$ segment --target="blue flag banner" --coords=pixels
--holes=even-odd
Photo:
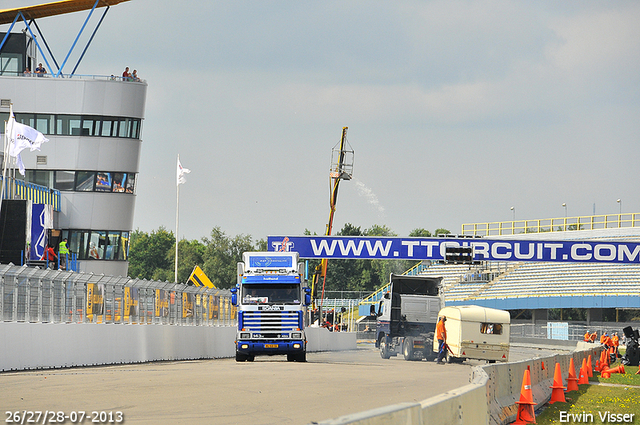
[[[632,242],[595,241],[539,240],[496,240],[476,238],[427,238],[320,236],[268,236],[268,248],[273,251],[297,251],[301,258],[356,259],[444,260],[446,247],[473,247],[474,261],[527,261],[550,262],[582,262],[619,264],[640,263],[640,243]]]

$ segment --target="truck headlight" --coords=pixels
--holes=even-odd
[[[243,349],[247,349],[249,348],[248,344],[242,344],[241,347]]]
[[[301,347],[302,346],[298,343],[294,343],[296,344],[293,344],[293,348],[296,349],[300,349]]]
[[[243,339],[249,339],[250,337],[250,333],[240,333],[240,338]]]
[[[298,339],[302,338],[302,334],[300,333],[292,333],[292,338],[297,339]]]

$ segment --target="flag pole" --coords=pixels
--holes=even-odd
[[[0,190],[0,214],[1,214],[4,197],[5,196],[6,176],[7,164],[9,151],[7,139],[8,125],[8,121],[5,121],[5,128],[3,142],[3,167],[2,182],[2,186]],[[10,110],[9,121],[13,115],[12,104],[10,104]]]
[[[178,283],[178,244],[179,240],[178,238],[179,232],[178,234],[179,222],[179,189],[180,185],[179,176],[177,176],[176,185],[177,189],[176,194],[177,198],[176,199],[176,229],[175,248],[174,275],[175,283]],[[180,163],[178,154],[178,164]]]

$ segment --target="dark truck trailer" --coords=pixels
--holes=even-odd
[[[376,330],[376,347],[380,349],[381,358],[387,359],[401,352],[406,360],[413,360],[430,359],[436,357],[431,349],[433,342],[438,313],[444,305],[443,293],[441,286],[441,277],[408,276],[391,274],[389,292],[385,293],[378,305],[377,311],[372,305],[372,312],[377,317]]]

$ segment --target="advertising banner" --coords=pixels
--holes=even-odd
[[[447,247],[473,247],[474,261],[519,261],[615,263],[619,264],[632,263],[640,263],[640,244],[635,242],[589,241],[545,240],[497,240],[477,238],[427,238],[320,236],[268,236],[268,248],[273,251],[297,251],[301,258],[354,259],[391,259],[414,260],[444,260]]]
[[[46,220],[45,204],[32,204],[31,220],[30,251],[30,260],[40,260],[43,256],[47,241],[46,226],[45,228]]]

